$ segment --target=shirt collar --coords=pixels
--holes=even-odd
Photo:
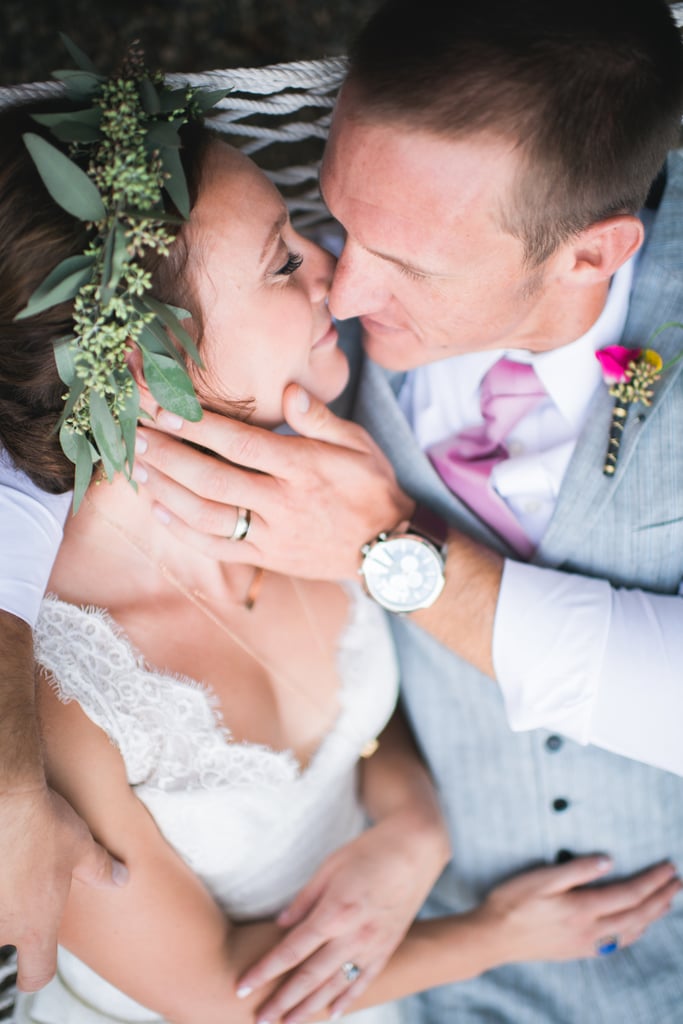
[[[600,315],[587,332],[575,341],[550,351],[535,353],[519,349],[472,352],[429,364],[408,375],[429,378],[424,382],[433,398],[439,401],[439,395],[463,409],[478,395],[482,379],[495,362],[504,357],[532,364],[550,398],[570,425],[577,430],[581,427],[586,409],[601,378],[600,366],[594,354],[597,349],[619,342],[626,322],[636,255],[617,270],[611,281],[606,302]],[[405,399],[410,401],[410,394],[406,393]]]

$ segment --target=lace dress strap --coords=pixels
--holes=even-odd
[[[121,752],[131,785],[146,781],[154,771],[170,733],[176,733],[180,726],[193,732],[214,733],[219,730],[223,744],[228,736],[220,721],[215,701],[208,692],[189,681],[151,671],[110,616],[102,609],[77,607],[48,596],[43,603],[34,634],[35,656],[62,702],[77,701],[89,718],[104,731]],[[178,689],[178,683],[183,683],[182,699],[169,700],[169,688]]]

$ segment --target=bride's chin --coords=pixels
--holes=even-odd
[[[349,380],[350,370],[347,356],[339,349],[335,349],[333,364],[322,370],[317,371],[311,381],[306,384],[302,384],[310,393],[314,397],[326,404],[337,398],[344,390]]]

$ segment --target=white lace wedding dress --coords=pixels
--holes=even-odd
[[[90,719],[103,729],[123,755],[129,783],[152,814],[165,837],[204,882],[230,917],[240,921],[276,914],[296,894],[329,853],[362,831],[365,819],[357,795],[357,761],[362,750],[380,732],[390,715],[397,697],[397,668],[388,630],[380,610],[361,593],[353,589],[348,621],[339,642],[340,714],[308,766],[301,771],[291,752],[275,752],[261,745],[230,742],[228,712],[224,723],[210,692],[198,682],[151,670],[105,613],[95,609],[84,610],[52,598],[45,599],[35,633],[36,660],[48,670],[61,701],[77,700]],[[60,948],[57,977],[35,996],[19,996],[15,1020],[43,1024],[105,1024],[109,1022],[161,1022],[161,1018],[115,989],[67,951]],[[345,1019],[372,1024],[394,1024],[397,1009],[390,1005],[356,1013]]]

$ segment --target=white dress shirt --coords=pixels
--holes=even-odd
[[[496,611],[493,640],[493,662],[512,730],[541,728],[557,731],[583,744],[594,743],[607,749],[683,775],[683,744],[679,738],[683,696],[679,671],[683,661],[683,632],[680,615],[670,598],[639,591],[612,588],[608,582],[506,560]],[[536,354],[516,350],[473,353],[422,366],[409,374],[398,398],[422,449],[464,428],[481,424],[479,388],[486,371],[502,356],[532,363],[549,397],[519,423],[508,439],[510,457],[494,469],[492,483],[534,543],[539,543],[552,515],[562,481],[582,428],[595,387],[601,386],[601,371],[594,351],[619,342],[625,324],[636,256],[614,276],[603,314],[582,338],[557,350]],[[627,643],[637,624],[640,631],[648,621],[662,653],[657,659],[657,686],[647,686],[648,718],[658,720],[657,730],[643,729],[643,684],[653,679],[650,645]]]
[[[22,473],[15,468],[6,453],[0,449],[0,563],[0,608],[11,613],[34,626],[52,567],[63,533],[63,526],[71,500],[71,494],[50,495],[39,489]]]

